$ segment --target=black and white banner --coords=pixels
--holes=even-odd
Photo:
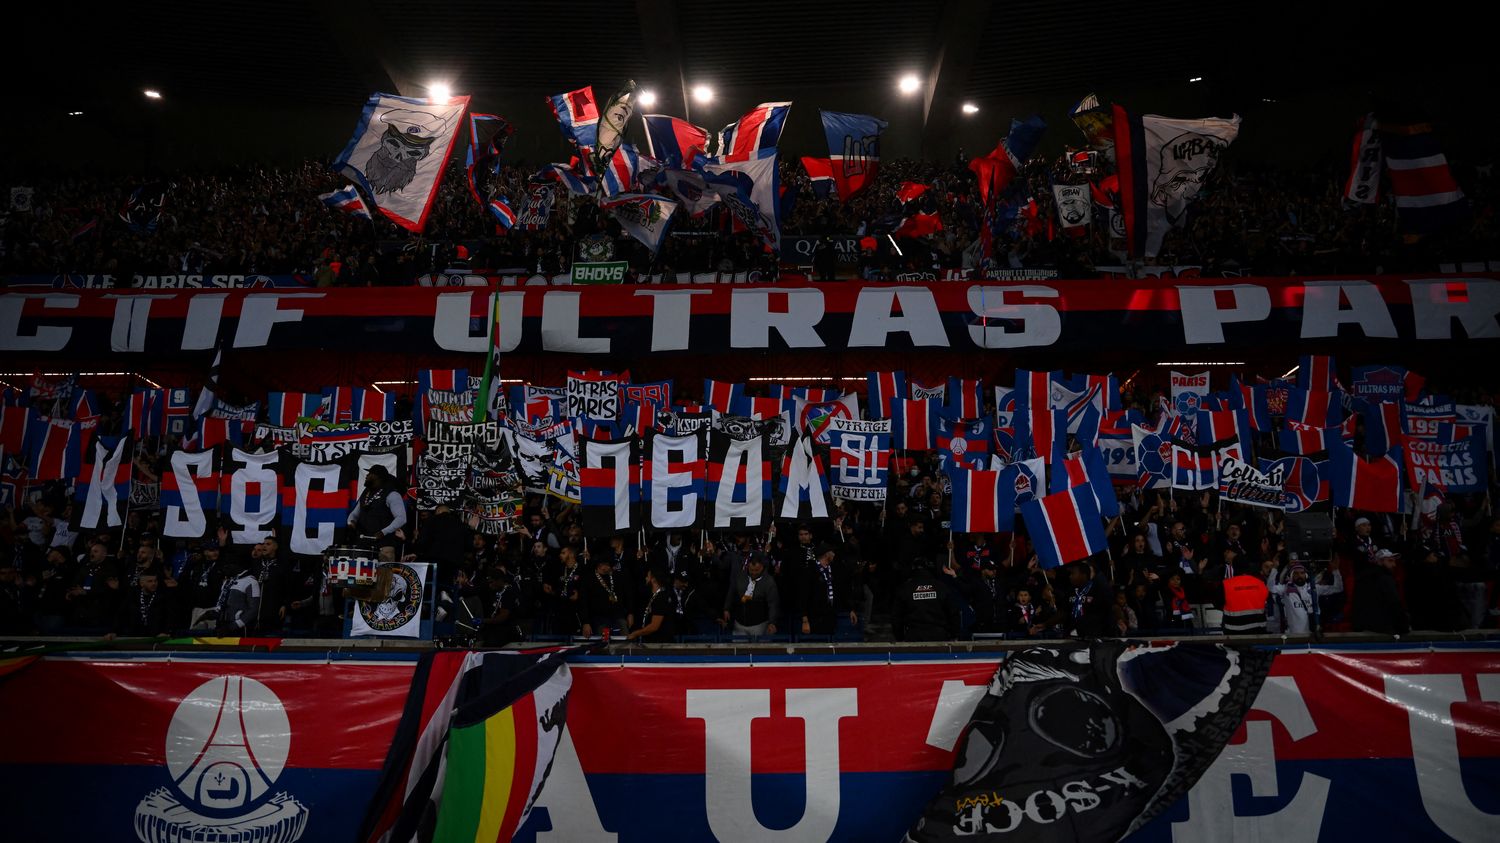
[[[351,618],[350,637],[383,637],[416,638],[421,636],[421,623],[424,605],[428,603],[427,590],[430,586],[430,572],[432,564],[419,562],[399,562],[380,566],[390,573],[390,587],[381,601],[355,601],[356,610]]]
[[[743,419],[747,424],[733,424],[734,417],[720,417],[709,437],[709,460],[707,466],[706,496],[708,501],[707,526],[718,529],[748,529],[764,527],[770,525],[773,483],[771,455],[772,448],[769,430],[778,424],[773,420],[763,422]],[[720,422],[730,423],[721,427]]]
[[[1269,471],[1261,471],[1234,456],[1225,454],[1221,456],[1218,467],[1218,481],[1221,500],[1227,503],[1236,503],[1274,509],[1284,509],[1284,467],[1275,463]]]
[[[648,517],[647,526],[654,529],[684,530],[698,527],[705,480],[705,433],[682,435],[653,434],[648,439],[648,451],[645,462],[646,475],[644,479]]]
[[[581,463],[579,477],[583,529],[586,537],[606,536],[639,529],[642,524],[640,481],[640,440],[634,436],[620,441],[579,440]]]
[[[1060,222],[1063,228],[1068,229],[1088,226],[1092,221],[1092,204],[1091,189],[1088,184],[1078,185],[1056,184],[1052,188]]]

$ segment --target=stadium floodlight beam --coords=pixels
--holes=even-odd
[[[158,91],[154,89],[146,89],[142,92],[147,99],[158,100],[162,99],[162,94]]]
[[[646,108],[654,107],[657,102],[657,94],[652,90],[647,89],[639,92],[636,97],[636,100],[639,105]]]
[[[715,93],[713,89],[706,85],[697,85],[692,88],[691,94],[694,101],[701,104],[706,104],[710,102],[714,99]]]
[[[434,103],[441,104],[446,104],[449,100],[452,94],[451,86],[445,82],[432,82],[427,87],[429,97]]]
[[[978,113],[980,109],[977,105],[969,102],[964,102],[961,108],[962,112],[967,115],[972,115]]]
[[[899,79],[898,88],[901,93],[908,95],[916,93],[920,87],[921,83],[920,79],[914,74],[906,74]]]

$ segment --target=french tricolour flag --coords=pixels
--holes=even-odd
[[[986,533],[1009,532],[1014,528],[1015,499],[1013,486],[1001,484],[1002,470],[960,470],[949,470],[952,490],[951,531],[957,533]]]
[[[1399,125],[1380,122],[1380,130],[1387,174],[1395,200],[1402,229],[1414,233],[1425,233],[1438,230],[1462,217],[1466,207],[1465,197],[1454,178],[1430,124]]]
[[[1086,487],[1074,487],[1021,504],[1021,513],[1042,567],[1049,569],[1084,559],[1107,548],[1107,541],[1100,514],[1092,492]]]
[[[1071,454],[1060,463],[1054,464],[1050,480],[1050,491],[1057,492],[1076,487],[1086,488],[1094,495],[1096,506],[1100,514],[1105,517],[1115,517],[1120,513],[1118,500],[1100,450],[1096,447],[1086,447],[1082,451]]]
[[[646,114],[641,116],[646,130],[648,155],[666,167],[676,169],[691,169],[695,158],[704,155],[708,141],[708,134],[706,130],[678,118],[659,114]]]
[[[444,391],[463,392],[468,390],[468,369],[424,369],[418,373],[418,395],[434,389]]]
[[[580,89],[548,97],[548,101],[564,135],[571,142],[580,147],[592,147],[597,145],[599,113],[597,104],[591,85]]]
[[[890,418],[892,400],[907,398],[907,393],[905,372],[900,371],[892,372],[871,372],[867,374],[869,388],[868,399],[871,414],[873,418]]]
[[[1328,478],[1331,502],[1334,506],[1371,512],[1396,513],[1401,511],[1402,491],[1405,486],[1404,466],[1400,448],[1394,448],[1378,458],[1366,460],[1357,455],[1347,443],[1339,439],[1329,443]]]
[[[345,188],[327,193],[320,194],[319,198],[327,207],[365,219],[371,219],[371,214],[368,207],[354,185],[349,183]]]
[[[745,384],[722,382],[711,379],[705,379],[703,390],[704,403],[723,414],[731,414],[743,398],[745,391]]]
[[[298,418],[304,417],[313,418],[318,416],[323,397],[322,393],[296,392],[270,392],[267,397],[267,424],[282,427],[294,427]]]
[[[773,102],[760,104],[720,132],[716,157],[723,163],[752,160],[771,154],[776,148],[792,102]]]
[[[937,418],[937,407],[934,401],[927,399],[894,399],[891,406],[892,436],[892,448],[899,450],[932,450],[934,441]]]

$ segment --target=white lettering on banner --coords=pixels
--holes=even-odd
[[[318,523],[316,533],[309,536],[307,528],[308,498],[317,483],[319,493],[335,493],[340,486],[341,468],[337,463],[318,465],[299,461],[294,472],[295,498],[290,543],[291,552],[299,554],[319,555],[333,544],[337,524],[325,521]]]
[[[105,294],[104,299],[117,299],[111,333],[111,352],[145,352],[145,340],[152,299],[171,299],[171,295],[162,294],[152,295],[131,295]]]
[[[20,334],[20,324],[27,299],[42,299],[44,309],[77,309],[80,296],[74,295],[32,294],[8,293],[0,296],[0,350],[31,351],[58,351],[65,348],[74,333],[72,327],[38,326],[34,333],[25,335]]]
[[[693,485],[693,472],[691,467],[680,471],[669,470],[672,465],[687,465],[699,462],[702,458],[700,446],[701,437],[695,435],[681,436],[659,436],[651,437],[652,465],[650,515],[651,527],[658,529],[681,528],[691,526],[696,520],[699,495],[695,492],[684,494],[674,508],[669,493],[671,489]]]
[[[687,691],[687,718],[705,721],[705,781],[709,829],[719,841],[830,840],[840,813],[840,773],[839,720],[858,715],[857,688],[807,688],[786,690],[786,717],[804,720],[805,737],[805,806],[801,818],[790,829],[768,829],[756,818],[752,790],[752,723],[757,718],[770,718],[770,689],[712,689]]]
[[[570,376],[567,381],[567,415],[571,417],[585,417],[600,420],[613,421],[618,418],[619,406],[620,381],[613,379],[595,380]]]
[[[692,296],[711,294],[709,290],[686,290],[665,289],[661,290],[637,290],[635,296],[649,296],[652,300],[652,332],[651,351],[689,350]]]
[[[492,317],[487,309],[484,319],[485,330],[477,335],[471,332],[475,292],[438,294],[435,301],[433,336],[437,345],[446,350],[479,353],[488,352],[488,334]],[[500,298],[500,339],[502,352],[510,352],[519,347],[522,336],[524,292],[496,293]],[[492,303],[487,293],[483,299],[487,306]]]
[[[229,518],[239,527],[230,531],[231,540],[236,544],[255,544],[274,534],[274,529],[267,529],[277,516],[278,479],[274,467],[278,457],[277,453],[253,454],[233,449],[231,461],[240,465],[231,472],[229,490],[230,501]],[[253,499],[257,507],[252,511],[248,506]]]
[[[584,353],[610,353],[612,341],[607,337],[584,337],[580,335],[580,307],[582,292],[548,292],[543,295],[542,308],[541,336],[543,349],[549,351]]]
[[[1232,778],[1237,775],[1248,777],[1253,797],[1260,799],[1280,797],[1272,724],[1267,721],[1245,721],[1246,741],[1228,745],[1187,794],[1189,819],[1171,824],[1175,843],[1196,843],[1207,840],[1222,841],[1296,840],[1319,839],[1332,780],[1305,772],[1289,803],[1277,811],[1249,816],[1236,816]],[[1318,731],[1294,677],[1267,677],[1252,708],[1269,714],[1284,725],[1292,741],[1300,741]]]
[[[929,346],[947,348],[950,344],[932,291],[922,287],[881,287],[860,289],[857,297],[848,343],[848,347],[883,347],[887,345],[889,334],[899,332],[908,334],[914,347]],[[901,314],[891,313],[897,301],[900,305]]]
[[[162,532],[165,536],[177,538],[201,538],[206,534],[207,523],[196,481],[213,477],[214,451],[206,451],[195,453],[178,450],[170,455],[170,468],[181,496],[181,505],[170,504],[165,507]]]
[[[1338,337],[1341,324],[1351,323],[1358,325],[1367,338],[1396,338],[1398,334],[1388,308],[1377,287],[1366,281],[1312,281],[1305,284],[1301,338]],[[1345,310],[1341,304],[1346,297],[1351,307]]]
[[[1423,805],[1432,821],[1440,830],[1460,843],[1484,843],[1495,839],[1499,815],[1487,813],[1475,806],[1466,791],[1461,770],[1457,734],[1452,714],[1452,705],[1468,701],[1462,674],[1436,675],[1388,675],[1384,677],[1386,698],[1407,711],[1416,780]],[[1477,678],[1482,701],[1500,704],[1500,674],[1481,674]]]
[[[1453,337],[1452,321],[1457,318],[1469,338],[1475,339],[1500,337],[1500,324],[1496,318],[1500,311],[1500,282],[1488,279],[1421,279],[1406,282],[1410,288],[1416,339],[1448,339]],[[1454,290],[1461,290],[1461,295],[1455,299]]]
[[[205,350],[214,348],[217,341],[225,301],[229,295],[224,293],[210,294],[201,293],[190,296],[182,341],[182,350]]]
[[[1271,310],[1270,294],[1266,288],[1253,285],[1235,285],[1204,287],[1180,285],[1178,289],[1185,343],[1194,344],[1216,344],[1225,342],[1223,326],[1230,323],[1261,321],[1269,317]],[[1218,307],[1217,292],[1229,291],[1234,297],[1234,306],[1225,310]]]
[[[761,493],[765,482],[764,436],[755,436],[744,441],[729,439],[722,463],[722,480],[716,500],[712,500],[713,526],[717,528],[762,526],[764,504]],[[743,466],[745,480],[743,495],[737,498],[735,479],[739,477]]]
[[[537,843],[556,840],[560,843],[615,843],[618,838],[617,834],[605,830],[568,729],[565,725],[559,738],[551,766],[546,777],[547,786],[542,788],[534,803],[533,811],[546,809],[550,827],[536,832]]]
[[[269,345],[271,331],[275,324],[281,322],[301,322],[305,312],[297,307],[280,308],[281,299],[318,299],[326,297],[324,293],[278,293],[274,294],[254,294],[245,296],[241,304],[241,310],[233,343],[234,348],[260,347]]]
[[[1020,286],[998,287],[971,286],[967,291],[967,300],[971,312],[982,319],[982,323],[968,325],[969,336],[977,346],[988,349],[1045,346],[1055,343],[1061,336],[1061,318],[1057,308],[1047,304],[1015,304],[1007,302],[1007,294],[1014,293],[1022,297],[1035,298],[1057,298],[1061,295],[1055,288],[1039,286]],[[1020,322],[1020,330],[1013,330],[1009,323]],[[989,325],[990,320],[994,320],[999,324]]]
[[[826,345],[815,328],[825,314],[823,291],[807,288],[790,288],[785,290],[763,289],[738,289],[731,292],[730,346],[736,348],[765,348],[770,346],[770,330],[775,329],[790,348],[822,348]],[[770,309],[770,299],[773,294],[786,295],[787,311],[773,313]]]

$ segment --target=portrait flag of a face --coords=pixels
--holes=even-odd
[[[333,164],[333,169],[359,184],[374,201],[380,213],[402,227],[419,232],[424,226],[469,101],[469,96],[453,97],[443,104],[424,99],[375,94],[367,102],[353,136]]]

